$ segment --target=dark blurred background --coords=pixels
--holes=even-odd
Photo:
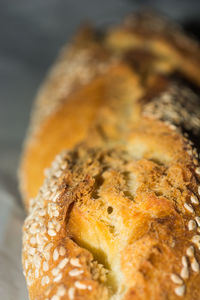
[[[126,14],[144,7],[154,8],[183,24],[186,29],[198,37],[200,36],[200,0],[153,0],[145,1],[139,0],[135,1],[131,0],[0,0],[0,170],[9,175],[13,176],[16,169],[21,146],[28,123],[31,105],[37,89],[49,67],[53,61],[60,47],[71,38],[77,27],[85,20],[90,20],[98,26],[105,26],[111,23],[117,23]]]

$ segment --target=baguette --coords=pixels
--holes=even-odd
[[[27,208],[29,200],[36,195],[44,179],[44,170],[50,165],[56,154],[65,149],[70,149],[78,142],[84,139],[91,127],[101,106],[105,104],[107,95],[102,95],[102,102],[97,100],[96,94],[100,94],[92,80],[101,80],[107,72],[107,79],[116,65],[127,65],[138,78],[133,97],[137,97],[144,90],[153,74],[161,74],[168,75],[178,73],[193,84],[199,87],[200,67],[199,45],[195,41],[183,34],[181,30],[175,25],[170,23],[166,20],[152,14],[145,13],[127,17],[120,27],[115,27],[99,35],[96,30],[88,27],[81,30],[70,46],[65,47],[38,94],[33,111],[31,123],[25,144],[20,167],[20,189]],[[75,109],[81,104],[81,110]],[[102,94],[104,88],[99,87]],[[90,96],[86,95],[90,90]]]
[[[181,298],[187,300],[200,299],[200,210],[199,206],[200,188],[200,168],[198,159],[200,128],[200,101],[198,91],[198,53],[196,43],[186,46],[178,37],[176,42],[171,38],[172,32],[181,39],[189,40],[180,31],[159,18],[162,31],[157,31],[158,18],[144,14],[130,18],[119,28],[112,29],[99,38],[97,44],[107,54],[103,56],[105,67],[98,69],[98,62],[95,71],[88,81],[76,83],[71,80],[69,86],[75,84],[76,88],[69,88],[63,98],[55,87],[55,104],[52,95],[49,100],[52,106],[51,112],[45,112],[45,98],[54,81],[61,87],[69,75],[64,79],[58,80],[54,74],[41,93],[32,121],[38,123],[30,129],[24,152],[20,174],[21,188],[29,214],[24,223],[23,246],[22,259],[30,300],[77,300],[82,299],[93,300],[176,300]],[[188,64],[182,65],[187,52]],[[159,50],[158,44],[163,46],[166,52]],[[135,35],[140,41],[135,43]],[[39,189],[44,176],[44,183]]]

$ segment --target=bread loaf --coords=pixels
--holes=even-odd
[[[70,46],[65,47],[38,94],[32,116],[32,120],[25,144],[20,170],[20,188],[26,204],[29,200],[36,195],[44,179],[44,169],[49,166],[55,155],[64,149],[69,149],[84,138],[90,129],[100,109],[107,101],[109,90],[116,88],[110,85],[109,76],[116,76],[111,72],[116,65],[126,65],[130,68],[133,75],[138,78],[132,97],[146,89],[146,85],[153,74],[163,74],[168,75],[177,73],[198,86],[200,82],[200,64],[199,45],[193,40],[189,38],[175,25],[160,17],[146,13],[129,16],[120,26],[111,29],[101,34],[88,27],[81,30]],[[98,80],[103,80],[105,88],[96,85]]]
[[[59,64],[55,67],[45,85],[39,94],[23,156],[20,174],[21,188],[29,214],[24,225],[23,248],[23,266],[31,300],[77,300],[81,299],[138,300],[175,300],[181,298],[187,300],[200,299],[200,209],[199,205],[200,189],[200,170],[198,158],[200,127],[200,101],[198,92],[199,76],[199,50],[196,44],[168,22],[152,15],[145,14],[128,18],[120,27],[109,30],[98,38],[90,30],[80,36],[73,46],[75,50],[64,55]],[[78,59],[74,53],[82,48],[90,52],[86,65],[79,64],[88,70],[87,79],[83,79],[84,71],[68,70]],[[45,100],[48,104],[48,92],[51,110],[45,113]],[[39,190],[45,169],[44,183]],[[72,61],[66,63],[70,56]]]

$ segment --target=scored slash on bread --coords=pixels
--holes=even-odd
[[[199,206],[200,186],[200,169],[198,161],[200,126],[200,101],[198,91],[200,70],[199,45],[183,34],[180,29],[166,20],[149,14],[144,13],[127,18],[121,26],[113,28],[100,35],[90,28],[83,30],[68,49],[64,51],[38,95],[27,140],[25,145],[20,172],[20,184],[28,214],[24,225],[23,248],[23,265],[31,300],[77,300],[81,299],[140,300],[174,300],[182,297],[187,300],[199,299],[200,273],[200,210]]]

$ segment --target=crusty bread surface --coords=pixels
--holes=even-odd
[[[198,44],[183,34],[180,29],[161,18],[144,13],[129,17],[120,26],[112,28],[101,35],[88,27],[82,31],[54,67],[38,96],[24,150],[20,172],[20,184],[28,214],[24,224],[22,260],[29,293],[30,300],[178,300],[200,300],[200,168],[198,159],[200,128],[199,70],[200,64]]]
[[[71,149],[76,143],[81,141],[89,131],[101,107],[109,101],[109,90],[116,88],[108,78],[116,76],[112,71],[116,65],[122,64],[132,68],[132,74],[138,75],[138,82],[135,87],[135,92],[131,91],[133,98],[138,96],[142,89],[146,90],[146,85],[153,74],[163,74],[167,75],[178,73],[198,86],[200,82],[200,56],[198,43],[185,35],[179,27],[160,17],[147,13],[142,13],[128,17],[120,26],[114,27],[100,34],[95,30],[89,27],[82,28],[69,46],[65,47],[38,94],[33,111],[31,123],[25,144],[20,167],[20,187],[26,206],[30,198],[35,197],[44,179],[44,170],[62,149]],[[103,88],[95,82],[103,78]]]

